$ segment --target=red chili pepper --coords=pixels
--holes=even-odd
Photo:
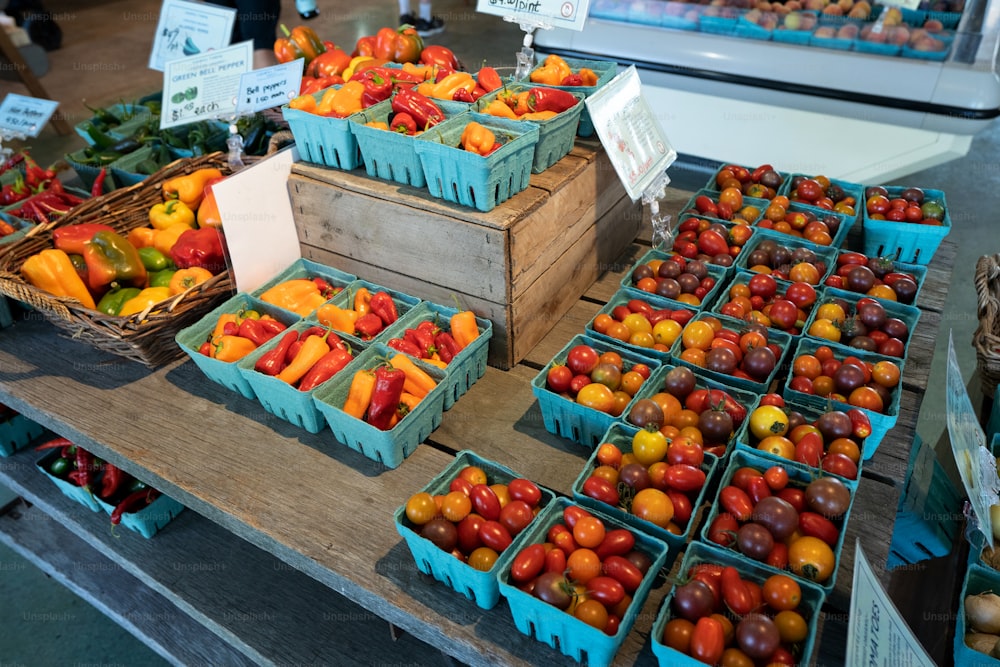
[[[444,120],[444,114],[438,105],[431,99],[412,90],[404,89],[398,90],[392,98],[391,107],[395,113],[409,112],[416,122],[419,129],[426,129]]]
[[[381,430],[388,430],[392,418],[395,413],[401,397],[406,377],[405,371],[389,366],[381,366],[375,369],[375,384],[365,421]]]
[[[359,317],[355,323],[355,331],[360,335],[362,339],[370,339],[377,335],[384,329],[384,325],[382,319],[372,311]]]
[[[68,446],[73,446],[73,443],[69,440],[63,437],[57,437],[38,445],[34,449],[37,451],[42,451],[51,449],[62,448]]]
[[[384,291],[379,291],[372,295],[370,302],[371,311],[378,316],[385,326],[393,324],[398,318],[398,312],[395,303],[390,295]]]
[[[850,418],[852,426],[852,432],[853,436],[860,439],[864,439],[871,435],[872,430],[870,420],[863,410],[857,408],[853,408],[846,411]]]
[[[327,381],[354,359],[353,355],[347,350],[340,347],[331,347],[331,350],[318,360],[300,381],[298,387],[299,391],[308,391]]]
[[[95,179],[91,189],[91,197],[99,197],[103,192],[103,185],[106,177],[107,171],[106,167],[102,167],[98,175]]]
[[[272,318],[260,318],[258,321],[261,327],[273,336],[286,330],[287,326],[279,320]]]
[[[91,483],[93,482],[94,466],[94,458],[92,454],[80,447],[76,447],[75,458],[75,470],[74,481],[83,488],[90,490]]]
[[[1,174],[15,167],[23,161],[24,161],[24,153],[19,151],[10,156],[0,167],[0,174]]]
[[[101,498],[109,498],[119,489],[124,477],[124,471],[109,462],[105,462],[101,482],[102,484],[100,494]]]
[[[317,276],[312,278],[315,285],[319,288],[321,296],[327,299],[331,298],[340,292],[342,288],[333,286],[333,285],[323,277]]]
[[[461,348],[449,332],[439,331],[434,338],[434,342],[439,356],[444,363],[450,363],[461,350]]]
[[[276,346],[259,357],[255,364],[254,369],[259,372],[272,376],[277,376],[286,364],[286,359],[290,346],[299,339],[299,333],[296,331],[288,331],[281,339]]]
[[[416,121],[410,113],[406,112],[401,112],[393,115],[389,130],[391,131],[411,136],[415,135],[418,129]]]
[[[148,488],[135,491],[120,501],[113,511],[110,518],[112,525],[119,525],[123,513],[133,513],[151,504],[159,495],[159,491],[152,488]]]
[[[422,356],[420,348],[414,343],[403,338],[396,337],[388,340],[387,345],[391,348],[412,356],[420,359]]]

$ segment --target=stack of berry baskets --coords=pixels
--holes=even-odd
[[[619,345],[577,334],[532,381],[532,390],[538,401],[546,430],[592,449],[598,445],[609,427],[627,413],[635,394],[661,365],[661,361],[650,356],[638,353]]]
[[[807,336],[902,359],[908,352],[913,333],[919,321],[921,312],[919,308],[890,301],[885,301],[834,288],[826,288],[817,307],[810,314],[803,331]]]
[[[870,256],[856,251],[841,251],[836,258],[836,264],[828,277],[823,281],[827,286],[869,296],[885,301],[892,301],[908,305],[915,305],[927,274],[927,266],[903,263],[887,257]]]
[[[757,273],[768,273],[776,278],[796,282],[806,282],[817,287],[821,285],[836,267],[837,255],[837,248],[817,246],[806,241],[788,235],[772,234],[758,229],[740,252],[735,263],[736,268]]]
[[[794,336],[801,335],[818,302],[825,301],[824,289],[803,281],[793,282],[777,279],[768,274],[738,271],[727,288],[721,291],[709,308],[709,312],[719,314],[753,323],[759,323]]]
[[[725,653],[734,653],[745,661],[733,664],[806,664],[813,655],[822,605],[826,597],[825,591],[811,582],[796,580],[788,574],[772,571],[715,546],[695,542],[688,547],[681,565],[679,582],[663,601],[651,631],[651,648],[661,667],[694,666],[719,663]],[[754,608],[748,582],[760,588],[762,598],[761,608]],[[713,593],[716,588],[722,593],[718,602]],[[698,641],[690,641],[697,634]]]
[[[395,511],[396,529],[406,542],[420,571],[447,585],[484,609],[491,609],[499,602],[498,557],[508,549],[519,549],[524,532],[536,519],[537,513],[555,500],[555,495],[502,465],[467,450],[458,453],[446,468]],[[511,496],[502,509],[493,486],[500,484]],[[440,509],[434,498],[441,498]]]
[[[671,243],[671,249],[675,253],[689,259],[697,259],[712,265],[716,265],[728,269],[733,266],[743,248],[750,240],[756,230],[751,224],[741,219],[728,222],[690,214],[683,214],[680,218]]]
[[[696,307],[631,288],[622,288],[616,292],[608,302],[585,327],[586,334],[596,339],[619,344],[635,352],[652,356],[665,363],[669,361],[670,347],[679,335],[684,325],[698,313]]]
[[[752,168],[731,163],[720,166],[710,179],[703,189],[720,192],[729,188],[734,188],[738,190],[745,196],[760,199],[772,199],[779,194],[788,178],[788,174],[775,169],[771,164],[765,164]]]
[[[671,350],[672,363],[689,367],[698,375],[736,388],[766,394],[782,368],[782,362],[793,346],[793,337],[781,331],[763,326],[748,326],[745,321],[709,313],[701,313],[686,325]]]
[[[789,573],[801,583],[814,583],[828,593],[833,589],[837,576],[849,517],[857,489],[857,482],[830,475],[817,476],[805,467],[776,463],[751,451],[738,449],[732,455],[720,481],[717,494],[710,506],[699,535],[700,542],[722,548],[773,573]]]
[[[801,339],[790,360],[790,372],[781,393],[786,400],[800,406],[823,410],[831,407],[846,411],[857,407],[867,415],[871,425],[871,435],[866,439],[863,455],[864,460],[870,459],[886,434],[895,424],[899,414],[904,360],[806,337]]]
[[[631,528],[614,517],[583,507],[564,498],[558,498],[544,509],[528,529],[520,549],[508,549],[501,557],[498,576],[501,595],[505,597],[518,630],[545,643],[577,661],[593,666],[609,665],[631,629],[654,583],[660,579],[660,571],[671,566],[678,552],[661,540]],[[587,592],[587,600],[571,607],[574,585]],[[547,541],[555,546],[547,551],[543,546]]]
[[[865,412],[859,408],[842,409],[834,407],[801,406],[793,402],[786,402],[779,394],[769,394],[751,411],[736,436],[738,450],[751,451],[776,465],[803,467],[818,475],[820,471],[838,476],[845,480],[855,481],[859,478],[865,447],[873,447],[870,420]]]
[[[673,301],[679,306],[689,306],[697,310],[703,309],[719,293],[727,279],[727,272],[725,267],[714,265],[702,259],[690,258],[677,253],[653,249],[646,252],[633,266],[630,272],[621,279],[620,286],[624,289],[631,288]]]

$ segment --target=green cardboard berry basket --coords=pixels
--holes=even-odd
[[[415,147],[416,136],[368,126],[370,122],[389,122],[393,115],[391,98],[378,103],[351,117],[349,126],[357,141],[366,171],[369,176],[392,181],[418,188],[425,188],[427,183],[423,167]],[[462,103],[449,103],[435,100],[447,119],[456,117],[469,111],[472,106]]]
[[[712,545],[695,542],[687,548],[679,570],[681,578],[687,576],[696,565],[709,564],[735,567],[743,579],[762,585],[774,573],[750,561],[736,557],[733,553]],[[690,656],[666,645],[663,641],[664,628],[674,616],[672,605],[674,594],[672,589],[663,601],[653,625],[650,637],[652,651],[662,667],[697,667],[705,664]],[[805,640],[796,645],[795,654],[807,660],[813,655],[821,610],[826,598],[826,592],[811,582],[798,581],[803,598],[795,610],[807,620],[809,630]]]
[[[955,612],[956,624],[953,642],[954,664],[958,666],[974,666],[987,667],[991,665],[1000,665],[1000,660],[983,653],[976,651],[967,645],[964,640],[966,634],[973,631],[967,622],[964,606],[960,606]],[[956,599],[961,602],[968,596],[991,592],[996,593],[1000,588],[1000,573],[992,568],[976,563],[970,563],[964,577],[961,592]]]
[[[42,456],[36,463],[36,467],[57,486],[64,495],[95,512],[103,511],[101,504],[92,492],[53,474],[49,468],[52,462],[59,457],[59,450],[53,450]]]
[[[903,341],[904,347],[904,359],[913,337],[913,333],[920,319],[921,310],[917,307],[887,300],[878,301],[885,309],[886,317],[898,318],[906,324],[909,332],[907,339]],[[823,288],[822,296],[817,299],[817,305],[837,298],[844,301],[850,306],[846,314],[849,319],[853,317],[856,311],[857,302],[865,296],[858,293],[831,287]],[[810,327],[815,322],[818,308],[814,307],[803,328],[803,336],[816,340],[827,341],[809,334]]]
[[[415,148],[423,168],[427,186],[432,196],[487,212],[529,186],[535,146],[539,136],[538,126],[528,122],[510,120],[475,112],[471,112],[442,122],[416,137]],[[477,122],[494,132],[501,147],[486,156],[462,149],[459,142],[466,125],[472,121]]]
[[[350,127],[350,117],[340,118],[324,116],[298,109],[290,108],[288,104],[281,106],[282,115],[294,137],[296,145],[303,160],[313,163],[348,171],[358,168],[362,163],[358,142]],[[312,94],[318,103],[328,88]]]
[[[577,104],[549,119],[537,121],[533,120],[526,121],[537,125],[539,132],[538,140],[535,146],[532,165],[532,173],[542,173],[569,153],[573,148],[580,120],[585,107],[585,94],[570,90],[577,99]],[[505,88],[509,93],[514,94],[530,90],[533,86],[526,84],[510,84]]]
[[[499,572],[499,558],[489,571],[479,571],[420,535],[418,528],[407,519],[404,504],[397,509],[394,514],[396,529],[404,539],[420,571],[433,577],[477,604],[480,608],[491,609],[498,603],[500,594],[497,576]],[[420,490],[435,495],[447,494],[451,483],[466,466],[477,466],[487,474],[487,484],[506,484],[515,479],[524,477],[506,466],[481,457],[468,449],[457,453],[453,461]],[[520,549],[531,525],[538,520],[537,515],[522,532],[518,534],[504,552]],[[556,499],[552,491],[539,486],[542,493],[539,507],[543,509]]]
[[[150,504],[136,512],[126,512],[121,514],[119,525],[123,526],[147,539],[151,538],[156,534],[185,509],[182,504],[161,492]],[[100,499],[96,499],[102,509],[110,516],[115,511],[115,506]]]
[[[924,189],[925,201],[938,200],[944,208],[944,216],[941,225],[927,225],[916,223],[872,219],[867,212],[863,211],[864,254],[879,257],[886,256],[904,263],[926,265],[930,262],[943,239],[949,234],[952,226],[950,211],[943,191],[932,189]],[[900,195],[907,188],[900,186],[886,186],[890,199]]]
[[[533,86],[551,87],[582,95],[586,98],[592,95],[614,78],[618,72],[618,62],[606,60],[589,60],[566,57],[562,58],[574,73],[583,68],[591,69],[598,77],[595,86],[564,86],[545,84],[538,84],[531,81],[530,74],[521,82]],[[581,111],[579,123],[576,131],[578,137],[589,137],[594,134],[595,129],[588,110],[584,107]],[[535,68],[542,66],[540,61]]]
[[[223,361],[202,354],[199,349],[205,341],[210,339],[219,317],[225,314],[252,310],[269,315],[289,326],[297,322],[297,316],[253,297],[246,293],[238,293],[215,308],[194,324],[179,331],[174,338],[177,343],[205,375],[209,379],[252,400],[257,396],[244,374],[239,371],[238,362]]]
[[[0,457],[7,457],[27,445],[33,440],[41,436],[45,430],[41,425],[21,414],[15,414],[8,419],[0,423]]]
[[[441,424],[444,409],[443,405],[445,392],[444,373],[441,369],[424,364],[418,360],[417,364],[437,381],[437,386],[424,397],[418,405],[389,430],[383,431],[362,420],[349,415],[342,410],[348,395],[354,372],[375,367],[381,359],[393,356],[397,352],[378,342],[360,354],[331,381],[318,388],[313,395],[317,408],[324,417],[338,442],[389,468],[396,468]]]
[[[618,290],[601,310],[595,316],[603,314],[611,315],[617,306],[625,306],[630,301],[634,299],[642,300],[657,310],[667,309],[672,310],[687,310],[693,315],[700,311],[696,307],[635,288],[623,287]],[[651,356],[665,363],[671,361],[670,350],[658,350],[653,348],[640,346],[613,337],[595,330],[593,325],[595,320],[591,319],[585,327],[585,334],[596,339],[619,345],[637,353]],[[721,286],[721,278],[713,290]]]
[[[509,575],[512,563],[517,554],[516,549],[507,549],[498,562],[499,572],[498,577],[500,592],[506,599],[517,629],[523,634],[545,643],[569,657],[592,667],[610,665],[624,640],[631,630],[635,620],[661,570],[670,567],[678,552],[660,539],[631,528],[614,517],[594,510],[587,510],[592,515],[602,520],[608,530],[623,528],[630,530],[635,538],[635,547],[646,554],[653,563],[635,591],[615,635],[610,635],[541,600],[511,583]],[[561,496],[546,507],[523,534],[522,546],[544,542],[547,531],[553,526],[562,523],[564,510],[575,503]]]

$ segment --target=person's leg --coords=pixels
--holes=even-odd
[[[400,25],[414,25],[416,21],[416,17],[412,13],[410,0],[398,0],[399,4],[400,21]]]
[[[275,65],[277,61],[273,51],[277,32],[281,4],[280,0],[236,0],[237,9],[236,30],[240,40],[253,40],[253,49],[254,69]]]
[[[420,0],[417,19],[414,25],[418,33],[423,37],[431,36],[439,33],[443,31],[445,26],[443,20],[438,17],[433,16],[431,4],[431,0]]]

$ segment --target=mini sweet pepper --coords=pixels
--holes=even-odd
[[[165,199],[178,199],[195,211],[203,198],[205,185],[211,180],[221,178],[223,175],[220,169],[209,167],[196,170],[189,174],[169,179],[163,183],[162,190]]]
[[[165,287],[147,287],[131,298],[123,303],[118,314],[121,318],[144,312],[152,306],[167,299],[171,296],[169,288]]]
[[[27,258],[22,264],[21,271],[25,278],[34,286],[57,297],[69,297],[77,300],[84,306],[93,310],[96,306],[94,300],[66,252],[55,248],[47,248]]]
[[[462,133],[460,141],[462,147],[467,151],[473,152],[483,156],[488,155],[499,147],[495,135],[490,129],[479,123],[471,120],[465,127]]]

